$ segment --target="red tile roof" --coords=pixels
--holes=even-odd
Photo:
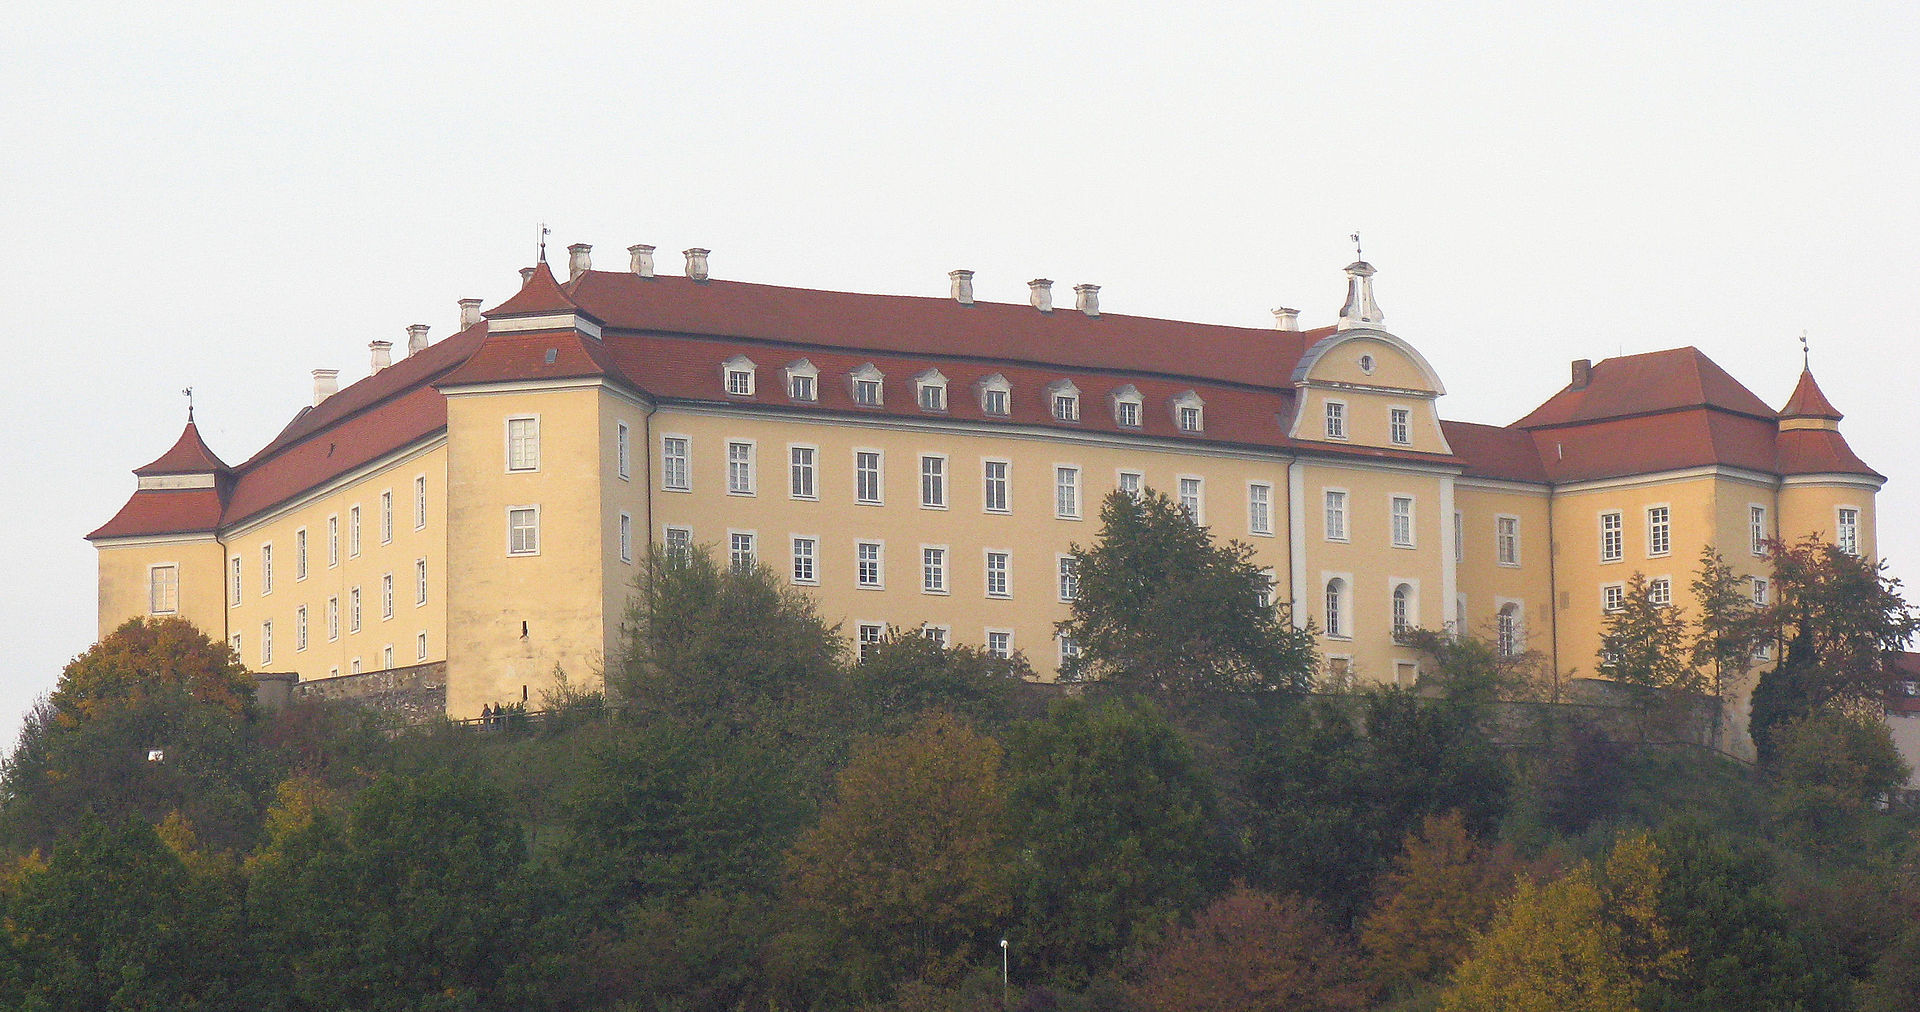
[[[1516,428],[1533,429],[1695,408],[1709,408],[1772,421],[1776,413],[1693,346],[1605,360],[1592,366],[1589,383],[1579,391],[1569,385],[1515,424]]]
[[[149,490],[138,490],[112,519],[86,536],[88,540],[176,533],[192,533],[211,532],[219,526],[223,509],[217,489]]]
[[[570,328],[565,330],[505,333],[490,336],[464,362],[437,381],[436,386],[443,387],[514,380],[552,380],[602,376],[626,379],[614,366],[603,343]]]
[[[484,314],[488,317],[502,317],[548,313],[568,312],[577,308],[576,304],[557,283],[546,262],[542,260],[534,267],[519,291],[505,302]]]
[[[1838,431],[1804,429],[1781,432],[1778,436],[1775,471],[1782,475],[1830,474],[1855,474],[1884,480],[1884,476],[1875,471],[1856,456]]]
[[[205,445],[193,421],[189,419],[176,443],[157,459],[135,470],[135,474],[140,476],[155,475],[215,473],[228,470],[227,465]]]
[[[1465,464],[1465,473],[1470,476],[1544,484],[1548,479],[1537,449],[1527,433],[1514,429],[1466,422],[1442,421],[1442,430],[1453,451]]]
[[[1844,417],[1827,399],[1815,381],[1809,369],[1804,368],[1789,400],[1779,413],[1784,418],[1820,418],[1838,421]]]

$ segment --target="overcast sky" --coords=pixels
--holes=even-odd
[[[974,268],[981,299],[1023,302],[1028,278],[1099,283],[1106,311],[1266,327],[1273,306],[1298,306],[1308,327],[1337,316],[1352,230],[1362,232],[1388,328],[1421,348],[1447,383],[1446,417],[1512,422],[1565,383],[1569,361],[1695,344],[1775,407],[1791,392],[1806,330],[1816,372],[1858,454],[1891,479],[1880,499],[1880,543],[1896,575],[1919,575],[1920,366],[1920,4],[1833,5],[1271,4],[1159,15],[1112,3],[902,4],[331,5],[306,16],[272,4],[18,5],[0,51],[0,343],[6,351],[0,395],[17,436],[2,441],[0,628],[0,734],[95,636],[95,556],[81,536],[111,516],[135,487],[131,471],[172,444],[192,384],[204,437],[231,464],[247,459],[309,399],[311,368],[339,367],[344,384],[366,373],[369,340],[404,342],[407,323],[451,333],[460,297],[507,298],[545,220],[555,245],[595,243],[597,265],[620,270],[630,243],[656,244],[669,271],[687,246],[710,247],[717,278],[869,292],[945,295],[948,269]]]

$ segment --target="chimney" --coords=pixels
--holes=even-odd
[[[654,277],[653,254],[656,248],[651,245],[637,244],[627,248],[630,255],[630,271],[639,277],[648,278]]]
[[[313,381],[313,405],[317,407],[327,398],[338,392],[338,378],[339,370],[333,369],[313,369],[312,373]]]
[[[478,298],[465,298],[457,301],[460,308],[460,328],[464,330],[477,324],[481,321],[481,310],[482,300]]]
[[[429,326],[424,324],[414,324],[407,327],[408,340],[407,347],[409,356],[415,355],[426,349],[428,345],[428,336]]]
[[[392,342],[378,340],[368,343],[371,354],[371,374],[377,373],[391,365],[391,352]]]
[[[537,269],[536,267],[523,267],[519,272],[523,286],[530,281]]]
[[[569,282],[576,280],[582,275],[591,269],[590,244],[578,243],[569,246]]]
[[[1100,314],[1098,302],[1098,294],[1100,286],[1092,284],[1081,284],[1074,287],[1076,295],[1076,308],[1087,316],[1097,318]]]
[[[710,277],[708,259],[711,250],[696,248],[691,248],[684,251],[686,259],[686,276],[697,282],[706,282]]]
[[[1375,270],[1371,265],[1363,261],[1356,261],[1345,269],[1349,277],[1349,288],[1346,302],[1342,309],[1338,327],[1342,329],[1378,325],[1384,316],[1374,300],[1372,280]]]
[[[1592,366],[1591,359],[1581,359],[1571,362],[1571,378],[1570,389],[1576,391],[1583,390],[1590,384]]]
[[[1048,279],[1034,279],[1029,281],[1030,295],[1030,301],[1034,308],[1042,312],[1050,313],[1053,309],[1051,290],[1052,281]]]
[[[975,272],[971,270],[959,269],[949,272],[952,298],[959,304],[965,306],[970,306],[974,304],[973,280]]]
[[[1298,310],[1293,308],[1282,307],[1271,310],[1276,321],[1274,325],[1277,331],[1294,332],[1299,331]]]

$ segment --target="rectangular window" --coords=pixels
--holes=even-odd
[[[327,637],[330,642],[338,639],[340,634],[340,610],[338,596],[328,598],[326,611],[327,629]]]
[[[616,422],[616,468],[618,477],[622,479],[630,479],[630,428],[625,422]]]
[[[1258,606],[1262,609],[1269,609],[1274,606],[1277,577],[1275,570],[1268,568],[1263,568],[1260,582],[1256,589],[1256,597]]]
[[[1496,519],[1496,558],[1499,565],[1506,566],[1516,566],[1520,565],[1519,517],[1501,516]]]
[[[261,545],[261,596],[271,595],[273,588],[273,545],[269,543]]]
[[[1328,439],[1346,439],[1345,410],[1345,404],[1337,401],[1328,401],[1325,405],[1325,434]]]
[[[947,503],[946,478],[945,468],[947,461],[945,457],[937,456],[922,456],[920,459],[922,507],[946,509]]]
[[[683,557],[693,549],[692,533],[691,528],[671,526],[664,528],[663,542],[666,553],[672,557]]]
[[[1663,577],[1648,580],[1646,586],[1646,597],[1649,602],[1658,606],[1665,606],[1671,604],[1671,583],[1669,579]]]
[[[428,653],[428,640],[426,631],[420,631],[416,637],[416,659],[422,661],[426,660]]]
[[[1143,476],[1140,472],[1122,471],[1118,473],[1117,489],[1130,495],[1140,495],[1143,485]]]
[[[1123,427],[1138,427],[1140,423],[1139,419],[1140,405],[1137,401],[1122,400],[1115,403],[1115,410],[1116,424]]]
[[[1620,611],[1624,606],[1624,586],[1620,584],[1611,584],[1601,587],[1601,593],[1603,611],[1610,613]]]
[[[856,547],[856,577],[858,588],[877,589],[883,587],[883,545],[878,542],[857,542]]]
[[[729,532],[729,564],[735,572],[742,572],[750,570],[756,565],[755,535],[750,532]]]
[[[390,489],[381,493],[379,498],[380,518],[380,537],[382,545],[391,543],[393,536],[393,495]]]
[[[1079,590],[1079,583],[1076,558],[1070,556],[1059,556],[1058,561],[1058,585],[1059,599],[1064,602],[1071,602],[1077,599]]]
[[[1623,557],[1623,514],[1618,511],[1610,511],[1600,514],[1600,554],[1602,562],[1620,561]]]
[[[1464,518],[1461,512],[1455,511],[1452,518],[1453,526],[1453,548],[1454,560],[1456,564],[1464,562]]]
[[[686,491],[691,490],[690,471],[690,441],[687,437],[667,436],[662,438],[662,487],[667,490]]]
[[[1254,534],[1272,534],[1271,485],[1257,484],[1249,484],[1248,517],[1249,531]]]
[[[263,666],[272,664],[273,658],[272,621],[264,621],[261,627],[261,662]]]
[[[631,563],[633,556],[632,529],[632,518],[630,514],[623,512],[619,514],[618,529],[618,543],[620,559],[624,563]]]
[[[1058,420],[1071,422],[1078,420],[1078,400],[1077,396],[1066,394],[1055,394],[1052,399],[1054,417]]]
[[[416,530],[423,529],[427,522],[427,481],[425,475],[415,477],[414,483],[414,526]]]
[[[383,620],[392,620],[394,613],[394,581],[393,576],[390,572],[382,575],[381,598]]]
[[[1347,508],[1347,492],[1339,490],[1328,490],[1324,492],[1325,512],[1325,536],[1328,541],[1348,541]]]
[[[982,399],[982,410],[986,415],[1004,416],[1009,413],[1009,391],[1000,389],[988,389],[983,392]]]
[[[1012,655],[1013,632],[1006,630],[987,630],[985,639],[987,652],[992,656],[1002,659],[1009,659]]]
[[[1399,445],[1410,445],[1410,410],[1406,408],[1390,408],[1390,442]]]
[[[361,509],[357,504],[349,509],[348,528],[348,558],[357,558],[361,553]]]
[[[329,568],[338,567],[340,554],[339,520],[338,515],[328,516],[327,525],[327,552]]]
[[[512,555],[531,555],[539,553],[539,540],[538,507],[514,507],[508,510],[508,552]]]
[[[150,570],[150,612],[154,614],[174,614],[178,608],[178,566],[173,564],[153,566]]]
[[[309,640],[309,623],[307,606],[303,605],[296,608],[295,617],[296,652],[303,652],[308,648]]]
[[[1005,513],[1009,511],[1009,461],[984,461],[983,467],[984,509],[989,512]]]
[[[362,602],[361,589],[356,585],[349,590],[348,619],[348,631],[355,634],[362,629]]]
[[[533,471],[539,468],[539,442],[538,419],[530,416],[509,418],[506,422],[507,430],[507,471]]]
[[[794,537],[791,542],[792,552],[792,578],[795,583],[812,584],[817,582],[816,567],[816,540],[812,538]]]
[[[428,568],[427,559],[416,559],[415,570],[416,596],[416,606],[424,606],[428,599]]]
[[[1068,635],[1063,633],[1057,636],[1061,667],[1067,667],[1080,658],[1081,652],[1079,645]]]
[[[308,575],[308,544],[307,529],[300,528],[295,531],[295,547],[296,551],[295,564],[295,577],[297,582],[305,580]]]
[[[1752,602],[1757,607],[1765,607],[1768,603],[1768,580],[1760,578],[1752,578]]]
[[[1664,505],[1646,509],[1647,543],[1648,556],[1663,556],[1669,554],[1671,547],[1670,509]]]
[[[229,639],[229,646],[237,658],[241,655],[243,647],[243,640],[242,635],[238,633],[233,633]]]
[[[1200,407],[1187,405],[1178,408],[1178,426],[1181,432],[1196,433],[1202,431],[1202,411]]]
[[[1837,510],[1837,527],[1836,546],[1848,554],[1856,556],[1860,555],[1859,540],[1859,512],[1856,508],[1842,507]]]
[[[1765,506],[1749,506],[1750,538],[1750,553],[1755,556],[1763,556],[1766,551],[1767,529]]]
[[[919,387],[919,405],[922,410],[942,412],[946,410],[946,387],[936,384],[924,384]]]
[[[1079,518],[1079,469],[1075,467],[1056,467],[1056,515],[1061,518]]]
[[[854,395],[856,404],[863,406],[878,406],[882,403],[881,398],[881,381],[873,379],[859,379],[854,381]]]
[[[355,657],[351,659],[349,666],[349,673],[354,674],[362,673],[362,662],[360,657]]]
[[[811,402],[815,400],[815,376],[806,374],[794,374],[789,376],[789,390],[790,398],[796,401]]]
[[[945,626],[924,625],[921,630],[922,635],[942,649],[946,649],[949,645],[950,628]]]
[[[1202,479],[1190,477],[1183,477],[1178,480],[1179,505],[1193,523],[1198,524],[1202,523]]]
[[[239,556],[234,556],[231,561],[230,570],[230,605],[237,606],[241,604],[243,588],[242,561]]]
[[[390,644],[383,647],[382,660],[383,670],[391,670],[394,665],[394,648]]]
[[[1395,547],[1414,547],[1413,522],[1413,500],[1408,497],[1392,497],[1391,502],[1391,530],[1392,542]]]
[[[942,594],[947,593],[946,566],[946,549],[942,547],[923,547],[923,593]]]
[[[988,597],[1005,598],[1010,596],[1010,553],[999,551],[988,551],[985,556],[985,591]]]
[[[755,447],[753,443],[741,441],[728,441],[727,446],[727,489],[730,494],[745,495],[753,495],[755,490],[755,479],[754,468]]]
[[[790,446],[790,495],[796,499],[817,499],[815,463],[816,448],[808,446]]]
[[[882,454],[878,451],[855,451],[855,494],[857,503],[878,505],[882,502]]]
[[[862,623],[857,626],[858,657],[862,661],[867,660],[873,650],[883,642],[885,637],[885,624],[873,623]]]
[[[730,368],[726,370],[725,383],[727,394],[741,396],[751,396],[754,392],[754,371],[750,369],[738,369]]]

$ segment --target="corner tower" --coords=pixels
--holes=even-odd
[[[98,632],[103,637],[132,617],[175,616],[188,619],[217,642],[226,640],[222,547],[217,532],[232,483],[231,469],[201,439],[190,408],[187,423],[173,446],[154,461],[135,469],[137,489],[113,519],[86,536],[98,549]]]

